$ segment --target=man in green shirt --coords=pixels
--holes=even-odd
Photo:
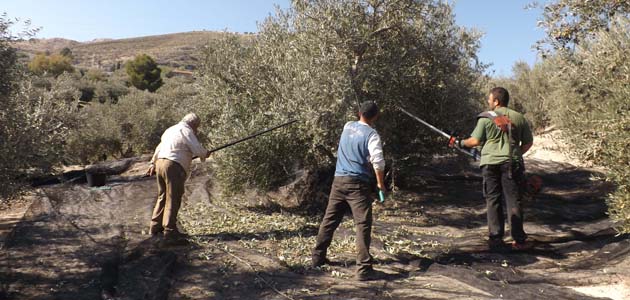
[[[488,97],[489,112],[480,115],[476,126],[470,138],[456,142],[458,146],[471,148],[482,145],[480,166],[482,170],[483,182],[483,193],[486,199],[489,236],[488,244],[492,248],[498,248],[503,246],[504,224],[504,210],[506,211],[511,234],[513,241],[512,248],[517,250],[529,247],[526,241],[527,236],[523,229],[523,216],[521,204],[521,192],[518,184],[524,177],[524,168],[522,155],[529,150],[533,143],[533,136],[527,121],[522,114],[507,107],[509,102],[509,93],[505,88],[497,87],[491,90]],[[506,116],[511,123],[511,130],[502,130],[494,121],[494,116]],[[504,129],[510,127],[509,123]]]

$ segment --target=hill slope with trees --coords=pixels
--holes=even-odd
[[[30,58],[39,53],[57,53],[68,47],[73,53],[75,67],[87,69],[96,68],[108,70],[120,63],[133,59],[139,53],[144,53],[155,58],[158,64],[176,67],[197,66],[199,58],[198,54],[201,48],[213,40],[225,34],[221,32],[203,31],[188,32],[120,39],[97,40],[92,42],[79,42],[71,40],[57,38],[49,39],[34,39],[14,43],[13,46]]]

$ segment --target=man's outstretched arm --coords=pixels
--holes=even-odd
[[[463,140],[462,140],[461,144],[466,147],[469,148],[471,148],[479,146],[481,144],[479,140],[478,139],[474,137],[470,137],[470,138]]]

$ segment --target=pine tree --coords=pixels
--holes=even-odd
[[[151,92],[154,92],[164,84],[161,78],[161,70],[150,56],[143,54],[139,55],[133,60],[127,63],[126,67],[126,71],[130,78],[131,84],[138,89],[143,90],[147,90]]]

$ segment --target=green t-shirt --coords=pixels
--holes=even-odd
[[[479,118],[476,127],[470,136],[478,139],[483,145],[481,152],[481,157],[480,166],[501,164],[509,160],[509,139],[507,133],[502,133],[500,129],[495,125],[491,119],[487,118]],[[512,148],[512,159],[516,161],[522,160],[522,154],[519,146],[533,143],[533,136],[531,130],[527,121],[522,114],[508,108],[502,107],[498,107],[495,111],[507,116],[511,121],[513,125],[512,136],[515,141],[517,146]]]

